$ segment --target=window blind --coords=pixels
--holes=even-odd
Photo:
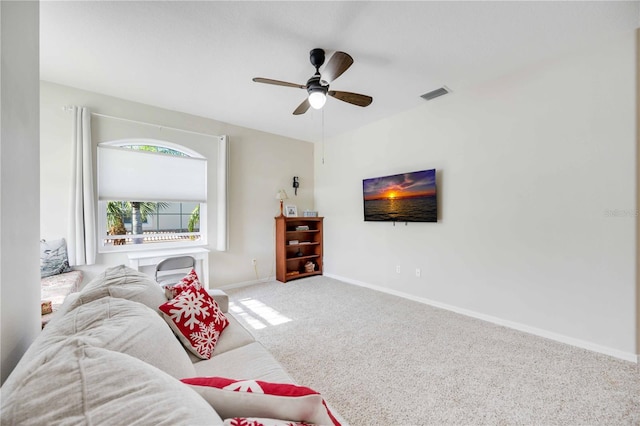
[[[98,198],[102,201],[176,201],[207,202],[207,159],[177,156],[110,146],[99,146],[97,152],[97,172]]]

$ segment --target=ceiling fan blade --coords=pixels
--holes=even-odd
[[[299,115],[303,114],[309,109],[310,105],[310,104],[307,97],[296,109],[293,113],[293,115]]]
[[[336,79],[346,71],[354,62],[352,57],[348,54],[343,52],[337,51],[332,56],[322,72],[322,79],[328,81],[326,82],[331,82]]]
[[[257,77],[252,79],[255,82],[269,84],[297,88],[306,89],[306,87],[307,86],[298,84],[281,81],[277,80],[262,78]]]
[[[355,93],[339,91],[329,91],[328,95],[345,102],[362,107],[366,107],[372,103],[373,98],[369,96]]]

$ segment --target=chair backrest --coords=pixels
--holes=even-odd
[[[156,282],[159,276],[162,276],[164,272],[168,273],[180,270],[186,270],[194,268],[196,262],[194,257],[190,256],[181,256],[177,257],[173,257],[165,259],[158,263],[156,267],[155,274]]]

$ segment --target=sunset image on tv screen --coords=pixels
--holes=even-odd
[[[363,179],[364,215],[365,221],[389,221],[412,222],[437,222],[436,171],[433,169],[401,174],[368,179]]]

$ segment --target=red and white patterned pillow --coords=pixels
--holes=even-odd
[[[192,284],[183,289],[176,297],[161,305],[159,309],[163,314],[164,318],[185,347],[202,359],[210,359],[215,346],[219,339],[220,335],[229,322],[218,306],[214,299],[199,285]]]
[[[177,283],[172,285],[165,286],[165,295],[169,300],[174,298],[190,285],[194,285],[198,287],[201,287],[196,271],[193,268],[188,274]]]
[[[224,420],[223,426],[313,426],[312,424],[304,422],[294,422],[283,420],[272,419],[262,418],[256,418],[237,417],[233,418]]]
[[[181,379],[183,383],[188,384],[209,402],[222,418],[250,417],[255,418],[285,419],[295,422],[307,422],[322,425],[340,426],[340,424],[327,407],[325,402],[319,393],[309,388],[290,384],[264,382],[256,380],[237,380],[219,377],[197,377]]]

